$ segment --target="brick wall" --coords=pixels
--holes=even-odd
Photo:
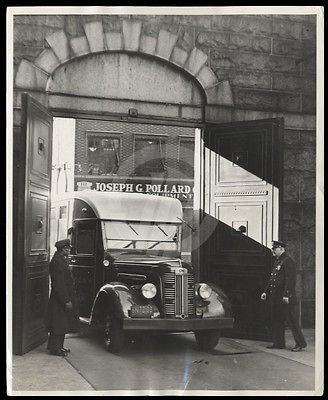
[[[76,122],[76,137],[75,160],[75,164],[81,164],[81,174],[87,174],[88,167],[86,149],[86,132],[90,131],[95,132],[112,132],[122,134],[121,139],[121,156],[120,167],[118,173],[119,176],[130,176],[134,170],[134,160],[133,156],[134,140],[134,134],[155,134],[166,135],[166,155],[168,174],[168,178],[176,179],[180,179],[178,162],[179,158],[179,135],[194,137],[194,129],[192,128],[146,124],[126,123],[121,122],[78,119]]]

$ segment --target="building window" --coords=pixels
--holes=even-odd
[[[165,138],[151,137],[135,138],[135,152],[134,156],[135,164],[135,175],[140,176],[144,176],[149,177],[157,176],[164,177],[166,174],[166,162],[165,158],[166,148],[166,142]]]
[[[193,179],[194,177],[194,139],[192,138],[180,138],[179,141],[179,164],[180,178],[188,178]]]
[[[93,175],[109,175],[116,174],[118,171],[120,163],[120,139],[106,135],[88,135],[87,140],[88,174]]]

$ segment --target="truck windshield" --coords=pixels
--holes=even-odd
[[[157,250],[179,250],[180,242],[180,234],[181,224],[152,222],[118,221],[104,221],[104,229],[107,249],[133,249],[148,250],[152,249]]]

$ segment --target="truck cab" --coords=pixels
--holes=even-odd
[[[91,325],[101,325],[104,333],[104,345],[108,351],[118,352],[124,347],[126,331],[183,332],[193,331],[198,345],[204,350],[209,350],[215,347],[219,341],[221,329],[232,328],[233,324],[230,301],[220,288],[208,282],[195,282],[194,265],[181,259],[182,204],[179,200],[167,197],[135,193],[103,192],[85,190],[65,194],[53,202],[53,209],[58,218],[58,230],[57,236],[53,241],[61,239],[58,234],[69,236],[72,244],[70,260],[79,301],[80,320]]]

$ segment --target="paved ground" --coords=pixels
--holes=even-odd
[[[105,351],[100,337],[91,329],[79,335],[69,335],[64,344],[72,349],[71,354],[65,358],[49,356],[45,349],[45,344],[23,356],[13,356],[12,383],[13,394],[38,395],[64,391],[71,395],[95,395],[107,394],[114,390],[121,394],[156,394],[160,389],[162,394],[189,394],[193,391],[207,391],[214,394],[218,391],[253,391],[269,391],[274,390],[313,391],[315,386],[314,330],[305,331],[308,343],[307,350],[296,354],[288,350],[272,350],[266,349],[267,342],[222,338],[214,351],[209,354],[198,350],[192,334],[151,336],[142,336],[129,343],[120,355],[114,355]],[[287,345],[292,347],[293,341],[287,333]]]

